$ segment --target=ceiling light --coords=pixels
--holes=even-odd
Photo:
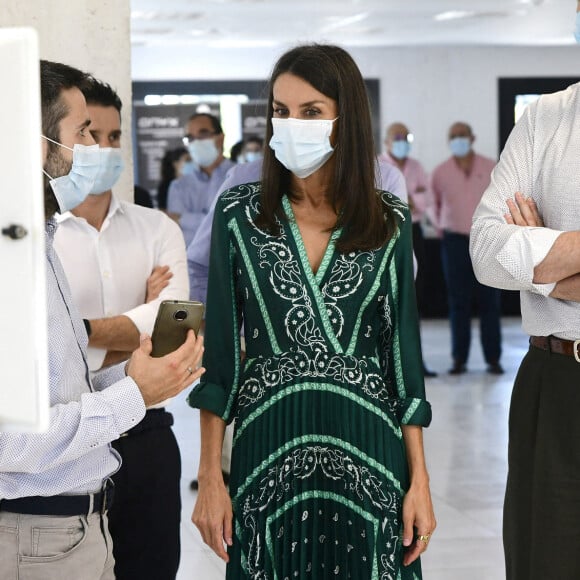
[[[437,14],[433,18],[437,21],[443,21],[456,20],[468,18],[475,16],[475,12],[471,11],[451,10],[453,11],[448,11]]]
[[[362,21],[368,18],[369,13],[361,13],[348,17],[343,18],[337,17],[333,17],[331,22],[326,26],[321,29],[321,32],[327,32],[339,28],[343,28]]]

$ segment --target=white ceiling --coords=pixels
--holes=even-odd
[[[332,43],[348,46],[456,45],[568,45],[573,43],[573,33],[577,0],[132,0],[132,43],[136,46],[159,46],[182,45],[208,48],[273,47],[311,41]]]

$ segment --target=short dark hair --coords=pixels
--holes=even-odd
[[[396,221],[393,211],[383,204],[376,187],[376,161],[369,101],[363,78],[353,58],[341,47],[330,45],[310,44],[296,47],[282,55],[275,65],[270,78],[265,142],[269,143],[272,136],[273,88],[278,77],[287,72],[304,80],[317,90],[337,103],[337,138],[334,154],[334,173],[329,191],[329,199],[337,214],[337,220],[333,229],[344,229],[336,245],[339,252],[376,249],[388,241],[396,231]],[[270,147],[265,147],[262,174],[262,193],[260,214],[255,222],[274,235],[279,231],[275,218],[286,219],[281,206],[281,196],[286,193],[291,197],[290,185],[291,173],[278,161]]]
[[[256,143],[260,148],[263,147],[264,142],[263,138],[260,137],[256,135],[251,135],[253,136],[250,136],[244,140],[244,145],[250,143]]]
[[[100,81],[93,76],[89,76],[87,82],[87,86],[82,90],[88,105],[96,105],[104,107],[114,107],[121,115],[122,102],[118,95],[109,84]]]
[[[60,122],[68,113],[67,106],[61,97],[64,90],[75,88],[83,91],[87,85],[89,76],[80,70],[61,63],[41,60],[40,65],[42,129],[44,135],[52,140],[60,142],[60,135],[59,126]],[[49,148],[53,144],[49,142]]]
[[[207,117],[210,121],[212,125],[213,131],[217,134],[223,134],[223,130],[221,124],[220,119],[214,115],[210,113],[195,113],[189,117],[188,121],[194,120],[200,117]]]

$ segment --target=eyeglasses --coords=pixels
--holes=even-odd
[[[414,139],[414,135],[411,133],[406,134],[400,133],[395,135],[394,134],[393,141],[405,141],[409,143],[413,143]]]
[[[206,130],[200,130],[196,136],[191,135],[189,134],[185,135],[182,139],[183,144],[186,146],[193,142],[197,140],[203,140],[208,139],[218,134],[214,131]]]

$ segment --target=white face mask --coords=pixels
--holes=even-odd
[[[101,169],[102,157],[98,145],[87,146],[79,144],[75,144],[73,149],[44,136],[42,137],[60,146],[73,151],[73,157],[72,166],[68,174],[55,178],[44,172],[50,180],[50,185],[56,197],[61,213],[72,210],[83,202],[93,190]]]
[[[104,193],[111,190],[118,180],[124,168],[124,164],[120,148],[103,147],[99,147],[100,159],[100,169],[90,194],[96,195]]]
[[[325,164],[332,155],[334,150],[330,143],[330,137],[335,119],[329,120],[305,120],[293,118],[272,118],[273,134],[269,144],[270,148],[274,151],[276,157],[287,169],[300,178],[305,178],[312,174]]]
[[[214,138],[208,138],[206,139],[196,139],[188,144],[188,149],[189,153],[195,163],[200,167],[209,167],[216,161],[219,155],[219,151],[215,143]]]

